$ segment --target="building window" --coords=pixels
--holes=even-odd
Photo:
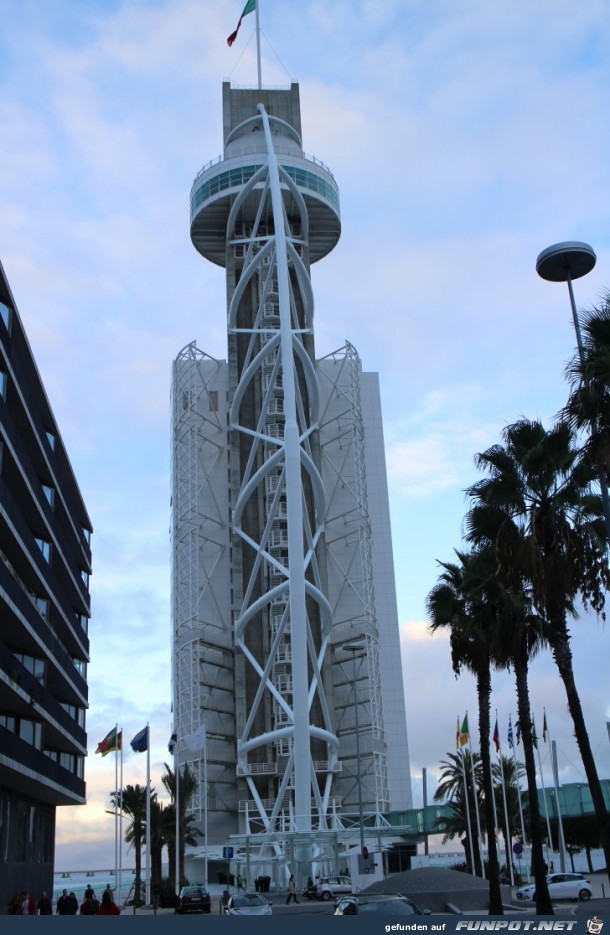
[[[52,487],[42,483],[42,487],[44,494],[50,505],[53,509],[55,506],[55,489]]]
[[[50,564],[51,558],[51,545],[48,541],[41,538],[35,537],[35,541],[39,548],[45,560]]]
[[[88,635],[88,630],[89,618],[84,614],[80,614],[79,612],[75,612],[75,617],[78,624],[83,630]]]
[[[51,431],[47,430],[46,432],[46,436],[51,449],[51,450],[55,450],[56,439],[56,435]]]
[[[6,397],[7,375],[6,372],[0,369],[0,396],[5,399]]]
[[[74,658],[73,663],[78,673],[86,680],[87,665],[84,661]]]
[[[44,659],[23,654],[16,653],[15,656],[21,663],[41,684],[45,683],[46,664]]]
[[[38,722],[23,718],[17,718],[0,715],[0,726],[2,726],[16,735],[21,739],[38,749],[42,749],[42,724]]]
[[[81,576],[82,580],[87,588],[88,590],[89,584],[89,574],[86,570],[81,570]]]
[[[32,594],[31,597],[33,602],[43,619],[48,619],[49,606],[49,602],[47,599],[37,596],[39,595]]]
[[[8,332],[10,332],[11,321],[12,315],[12,309],[4,303],[0,301],[0,317],[4,324]]]
[[[91,531],[86,527],[82,527],[83,529],[83,534],[84,538],[88,545],[89,543],[90,545],[91,537]]]

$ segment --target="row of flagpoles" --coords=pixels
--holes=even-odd
[[[507,742],[512,751],[518,800],[522,841],[525,846],[525,833],[516,749],[521,740],[521,723],[516,720],[513,731],[512,717],[509,715]],[[559,800],[558,775],[556,761],[552,755],[553,780],[558,822],[558,847],[560,858],[560,870],[565,871],[565,842]],[[458,715],[456,730],[456,750],[468,745],[470,755],[473,789],[476,789],[474,770],[474,758],[472,754],[472,745],[467,711],[462,723]],[[533,744],[537,754],[549,846],[550,851],[553,852],[553,844],[538,740],[534,721],[532,721]],[[509,827],[503,762],[497,712],[495,726],[492,738],[499,761],[502,785],[504,818],[507,831]],[[471,821],[464,759],[462,762],[462,768],[469,848],[473,872],[475,868]],[[475,794],[476,825],[479,848],[482,855],[482,840],[478,798]],[[543,720],[543,741],[548,743],[554,748],[550,739],[547,719],[545,710]],[[511,884],[514,884],[512,861],[510,861]],[[494,815],[496,815],[496,804],[494,800]]]
[[[103,757],[112,752],[116,752],[115,763],[115,875],[118,886],[118,899],[122,894],[122,828],[123,806],[122,798],[123,794],[123,729],[119,730],[118,723],[97,746],[95,753],[100,753]],[[130,746],[135,753],[147,752],[146,791],[146,826],[147,830],[146,865],[146,903],[150,905],[150,802],[151,796],[150,773],[150,729],[148,725],[137,733],[130,742]]]
[[[116,752],[115,765],[115,855],[115,876],[118,881],[119,896],[121,892],[122,872],[122,849],[120,845],[122,837],[123,733],[116,725],[98,745],[95,752],[105,756],[111,752]],[[135,753],[147,752],[146,805],[147,846],[146,851],[146,903],[150,905],[150,848],[149,843],[151,787],[150,780],[150,729],[148,725],[137,733],[129,743]],[[204,770],[204,832],[205,854],[205,885],[208,881],[207,813],[207,748],[205,723],[201,723],[195,730],[180,739],[192,753],[203,754]],[[179,845],[180,799],[180,774],[178,758],[179,740],[176,733],[172,733],[168,746],[168,751],[174,758],[175,770],[176,853],[175,884],[177,893],[180,887]]]

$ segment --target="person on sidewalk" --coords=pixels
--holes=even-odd
[[[296,897],[296,885],[295,881],[294,874],[291,874],[288,883],[288,896],[285,904],[290,904],[291,897],[297,905],[298,901]]]

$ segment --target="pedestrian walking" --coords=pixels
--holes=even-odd
[[[66,915],[70,914],[70,899],[66,889],[63,889],[62,893],[58,899],[56,907],[57,914],[62,915]]]
[[[245,892],[244,883],[244,879],[241,874],[242,873],[238,873],[237,878],[237,890],[238,892],[243,891]]]
[[[52,905],[51,901],[47,895],[47,893],[43,891],[38,901],[37,907],[37,911],[39,915],[52,915]]]
[[[80,907],[80,914],[89,915],[95,915],[99,914],[100,904],[95,895],[93,889],[89,887],[86,891],[84,900]]]
[[[101,915],[120,915],[120,909],[114,901],[113,892],[111,888],[107,888],[103,893],[101,903],[98,914]]]
[[[288,883],[288,896],[285,904],[290,904],[291,897],[297,905],[298,901],[296,897],[296,885],[295,881],[294,874],[291,874]]]
[[[79,905],[78,900],[74,892],[72,890],[68,897],[68,910],[67,914],[72,915],[78,915]]]

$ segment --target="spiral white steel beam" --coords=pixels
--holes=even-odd
[[[247,712],[238,737],[238,770],[244,776],[263,826],[270,831],[289,812],[293,831],[306,832],[330,826],[332,774],[337,765],[337,742],[320,672],[328,648],[332,611],[324,593],[317,562],[317,548],[323,534],[324,500],[323,484],[310,447],[311,433],[316,430],[319,395],[315,368],[303,341],[313,327],[313,296],[308,272],[299,254],[308,230],[307,206],[293,181],[277,162],[271,124],[284,125],[259,105],[259,116],[249,121],[263,130],[266,146],[266,162],[238,194],[228,217],[227,241],[233,241],[238,220],[246,213],[252,226],[243,267],[230,304],[228,319],[229,334],[249,339],[230,409],[230,428],[250,444],[233,509],[233,530],[248,558],[242,601],[234,622],[235,646],[244,654],[250,679],[257,679],[256,689],[250,692]],[[250,756],[288,741],[288,755],[278,772],[275,800],[270,807],[256,784]],[[267,657],[261,660],[259,633],[250,641],[250,628],[259,626],[265,619],[269,628]],[[248,506],[253,502],[265,504],[264,520],[257,527],[247,523]],[[284,201],[286,191],[300,216],[298,237],[292,232]],[[320,760],[314,761],[312,742],[326,746],[326,777],[318,779]],[[239,308],[254,295],[259,297],[250,322],[244,322]],[[247,403],[254,397],[261,401],[253,418]],[[313,723],[313,710],[321,723]]]

